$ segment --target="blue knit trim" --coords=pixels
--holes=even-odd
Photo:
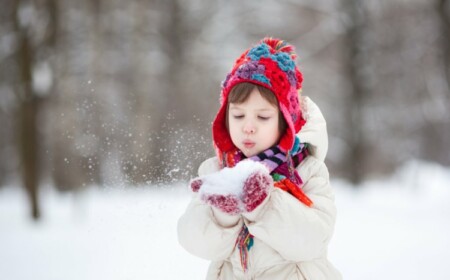
[[[269,46],[265,43],[263,43],[251,49],[246,55],[252,59],[250,60],[257,61],[262,57],[270,57],[270,53]]]
[[[271,86],[271,84],[269,80],[265,75],[261,74],[253,74],[251,78],[253,79],[251,80],[254,80],[259,81],[268,85]]]
[[[296,70],[295,69],[295,64],[290,55],[286,54],[288,53],[280,52],[282,53],[277,53],[273,55],[270,55],[270,58],[278,64],[279,68],[285,72],[292,71]]]

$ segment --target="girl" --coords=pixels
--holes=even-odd
[[[325,120],[317,106],[308,98],[299,98],[303,78],[294,61],[296,57],[292,46],[281,40],[265,38],[259,44],[243,53],[237,60],[222,85],[221,106],[212,126],[214,144],[217,156],[202,163],[199,169],[199,177],[191,182],[191,187],[195,194],[190,204],[178,223],[178,238],[181,245],[192,254],[212,261],[206,279],[306,279],[310,280],[329,279],[341,279],[340,273],[327,261],[327,247],[332,235],[336,216],[333,193],[329,183],[329,175],[324,162],[328,144]]]

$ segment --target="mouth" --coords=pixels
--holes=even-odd
[[[255,143],[251,141],[247,140],[246,139],[243,143],[244,147],[248,149],[249,149],[255,146]]]

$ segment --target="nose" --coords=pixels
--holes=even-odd
[[[254,125],[250,122],[249,122],[245,124],[244,127],[244,133],[248,134],[252,134],[256,132],[256,129]]]

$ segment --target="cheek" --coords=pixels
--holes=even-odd
[[[276,137],[277,141],[280,136],[281,135],[279,127],[278,122],[273,126],[272,131],[273,135],[275,135],[275,139]]]
[[[238,128],[237,124],[231,119],[229,119],[228,124],[228,132],[232,139],[236,136]]]
[[[280,132],[280,127],[279,118],[277,117],[272,119],[270,125],[270,129],[273,133],[274,134],[279,134]]]
[[[268,132],[266,132],[270,135],[272,135],[271,140],[277,142],[279,139],[281,135],[280,130],[279,123],[278,119],[277,119],[272,122]]]

